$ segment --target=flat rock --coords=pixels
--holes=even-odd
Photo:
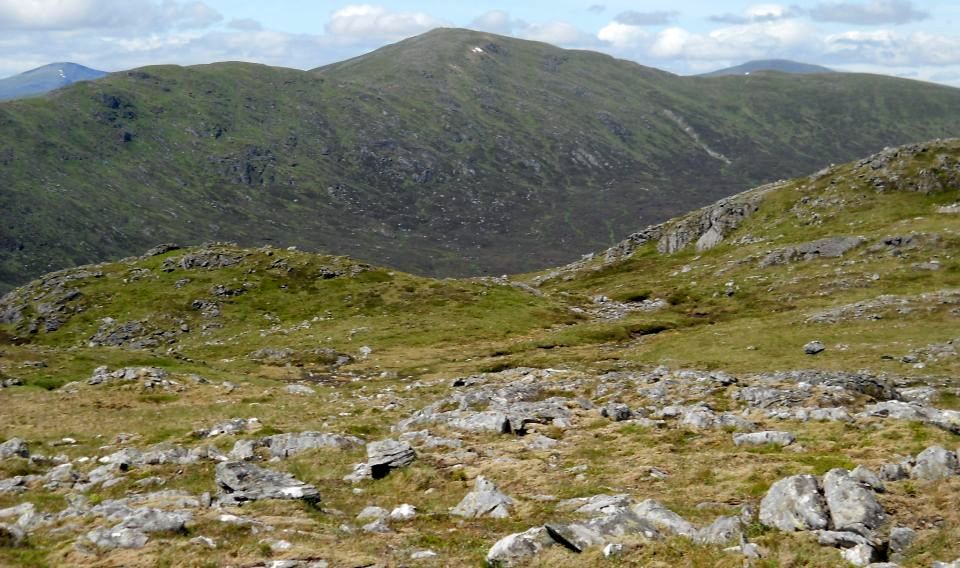
[[[828,526],[828,511],[826,502],[821,494],[815,476],[805,474],[792,476],[779,480],[773,484],[761,502],[759,520],[763,525],[785,531],[798,531],[824,529]]]
[[[137,549],[142,548],[147,544],[149,537],[142,530],[120,527],[105,529],[96,529],[87,533],[87,539],[93,544],[99,548],[104,550],[117,549]]]
[[[824,530],[819,533],[818,538],[818,543],[823,546],[830,546],[840,548],[851,548],[860,544],[864,544],[872,546],[872,542],[866,537],[854,532],[844,531],[840,531]]]
[[[295,479],[292,475],[267,469],[245,462],[227,462],[216,465],[216,482],[222,491],[224,503],[239,504],[244,502],[265,499],[298,499],[313,503],[319,502],[320,496],[317,488]]]
[[[795,435],[789,432],[781,431],[761,431],[756,432],[737,434],[733,436],[733,441],[736,446],[754,446],[775,445],[783,447],[792,444],[796,441]]]
[[[557,504],[557,509],[568,511],[573,511],[579,514],[595,515],[598,514],[610,514],[622,509],[627,508],[635,504],[633,497],[628,494],[618,494],[614,495],[596,495],[591,497],[577,498],[562,501]]]
[[[270,436],[260,440],[259,444],[268,448],[272,457],[287,458],[304,451],[326,448],[344,450],[350,449],[364,445],[364,441],[356,437],[309,431],[295,433],[287,433]]]
[[[629,508],[638,518],[650,524],[661,532],[666,534],[695,538],[697,531],[695,526],[657,501],[648,499]]]

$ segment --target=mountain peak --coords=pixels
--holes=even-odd
[[[766,60],[757,60],[751,61],[735,66],[718,70],[703,74],[705,76],[748,75],[752,73],[769,71],[793,74],[806,74],[835,73],[835,71],[827,67],[782,59],[770,59]]]
[[[73,62],[55,62],[0,80],[0,101],[41,95],[50,91],[81,81],[94,80],[106,76],[106,72],[94,69]]]

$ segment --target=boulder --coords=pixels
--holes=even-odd
[[[956,454],[940,446],[932,446],[917,455],[909,476],[915,479],[934,481],[960,475],[960,465]]]
[[[0,459],[6,459],[14,457],[27,458],[30,456],[29,446],[26,441],[20,438],[12,438],[0,444]]]
[[[245,462],[224,462],[216,466],[216,482],[223,494],[222,501],[227,504],[240,504],[244,502],[265,499],[297,499],[312,503],[319,503],[320,497],[317,488],[295,479],[292,475],[267,469]]]
[[[866,567],[871,565],[878,557],[877,550],[869,544],[858,544],[852,547],[841,550],[841,557],[853,566],[862,567]]]
[[[546,528],[541,526],[530,529],[522,533],[517,533],[509,535],[496,542],[487,553],[486,560],[489,565],[501,568],[508,568],[526,565],[530,559],[538,554],[544,549],[555,544]]]
[[[601,409],[601,415],[617,422],[631,419],[633,414],[630,408],[626,404],[618,403],[609,403]]]
[[[819,341],[811,341],[804,345],[803,349],[805,354],[810,355],[815,355],[820,353],[824,351],[825,347],[823,343]]]
[[[742,522],[739,516],[727,516],[718,518],[708,526],[697,531],[694,537],[694,541],[699,544],[718,545],[725,545],[732,542],[739,542],[743,536],[742,529]]]
[[[0,548],[11,548],[20,546],[26,536],[25,531],[18,526],[0,523]]]
[[[514,503],[513,499],[498,490],[494,483],[482,476],[478,476],[475,481],[474,489],[470,492],[449,512],[453,515],[470,518],[477,518],[486,516],[494,518],[507,518],[510,514],[509,507]]]
[[[789,432],[779,431],[762,431],[756,432],[739,434],[733,435],[733,441],[736,446],[760,446],[769,445],[786,446],[792,444],[796,441],[795,435]]]
[[[900,560],[913,543],[917,536],[917,532],[911,528],[905,527],[894,527],[890,532],[889,537],[888,550],[892,560],[896,561]]]
[[[408,504],[402,504],[394,509],[389,513],[389,518],[394,521],[408,521],[414,519],[417,515],[417,510],[415,506]]]
[[[410,465],[416,458],[416,454],[409,443],[389,439],[367,444],[368,465],[373,479],[380,479],[388,475],[390,470]]]
[[[888,481],[897,481],[910,478],[911,467],[909,463],[900,463],[898,464],[885,464],[880,467],[879,477],[883,480]]]
[[[834,530],[852,532],[868,537],[885,522],[886,517],[883,508],[876,499],[872,490],[866,488],[850,476],[848,470],[836,468],[827,472],[823,479],[823,490],[825,499],[830,512],[831,523]]]
[[[827,505],[818,487],[816,477],[805,474],[788,477],[775,482],[761,501],[759,520],[763,525],[785,531],[796,531],[825,529],[828,525],[828,512]]]
[[[886,489],[882,481],[878,475],[870,469],[862,465],[858,465],[855,469],[850,472],[850,478],[864,486],[878,493],[884,493]]]

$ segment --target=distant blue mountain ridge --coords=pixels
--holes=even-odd
[[[835,73],[836,71],[826,67],[787,60],[777,59],[771,60],[759,60],[747,62],[740,65],[702,74],[706,76],[747,75],[758,72],[767,71],[773,71],[785,73],[800,74]]]
[[[40,95],[59,88],[81,81],[93,80],[105,76],[106,72],[67,62],[60,62],[46,65],[8,78],[0,79],[0,101]]]

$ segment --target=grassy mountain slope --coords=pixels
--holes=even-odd
[[[97,79],[107,75],[107,73],[80,65],[66,62],[67,63],[53,63],[10,77],[0,79],[0,101],[39,95],[61,88],[80,81],[87,81]]]
[[[715,76],[744,75],[764,71],[773,71],[785,73],[802,74],[829,73],[834,73],[835,71],[829,68],[822,66],[787,60],[778,60],[763,60],[751,61],[738,65],[703,74],[703,76]]]
[[[429,548],[441,555],[423,565],[477,565],[496,539],[540,523],[575,518],[544,494],[565,498],[622,493],[658,500],[699,525],[759,501],[773,482],[787,475],[886,464],[935,444],[956,448],[958,435],[918,422],[872,419],[831,422],[776,420],[733,396],[754,384],[798,391],[797,379],[766,383],[760,375],[802,369],[865,373],[895,387],[933,386],[930,405],[960,409],[960,357],[955,353],[960,286],[960,142],[953,140],[899,148],[807,177],[765,186],[639,233],[608,251],[559,269],[507,279],[433,280],[332,257],[275,248],[246,249],[225,245],[173,250],[50,274],[0,300],[1,374],[26,383],[0,391],[0,439],[23,436],[36,448],[68,436],[78,442],[55,449],[72,459],[158,443],[198,446],[195,431],[224,419],[258,417],[263,429],[212,439],[225,452],[237,441],[282,432],[317,430],[357,435],[368,441],[399,435],[390,427],[425,406],[472,387],[452,378],[525,366],[544,369],[542,398],[559,397],[574,409],[569,427],[533,424],[527,437],[458,431],[443,425],[417,426],[461,441],[462,449],[420,448],[418,462],[383,479],[352,485],[341,480],[362,457],[362,450],[317,450],[269,465],[320,487],[324,509],[283,502],[256,502],[230,512],[254,521],[237,527],[218,520],[222,511],[198,509],[185,534],[157,534],[143,550],[84,553],[84,533],[104,522],[89,514],[36,530],[22,547],[0,544],[0,563],[41,566],[257,564],[271,558],[324,558],[334,566],[409,562],[410,553]],[[960,477],[937,482],[894,481],[880,497],[892,525],[913,527],[919,535],[899,564],[910,568],[959,557],[960,518],[953,503]],[[676,397],[757,420],[760,429],[788,430],[799,437],[794,447],[734,448],[729,429],[697,429],[670,421],[657,426],[611,421],[590,406],[622,401],[636,409],[653,409]],[[742,566],[743,556],[674,536],[656,543],[628,539],[623,565]],[[139,480],[160,477],[166,489],[216,492],[211,463],[134,466],[116,485],[87,492],[92,504],[146,491]],[[838,566],[839,551],[817,545],[810,533],[782,533],[753,522],[743,530],[763,550],[765,565]],[[509,519],[453,519],[449,514],[478,474],[492,478],[517,501]],[[169,389],[139,388],[137,382],[59,387],[87,379],[98,365],[162,367],[180,384]],[[361,532],[355,517],[365,505],[391,506],[414,503],[420,515],[384,534]],[[42,512],[61,512],[71,491],[35,484],[25,493],[0,494],[0,508],[31,502]],[[596,547],[578,555],[556,546],[529,563],[534,566],[580,566],[603,561]],[[821,406],[842,405],[855,413],[872,397],[835,388],[818,391]],[[470,380],[508,390],[528,372],[506,371]],[[16,459],[0,463],[0,478],[44,471],[43,466]],[[707,371],[728,373],[740,383],[715,385]],[[827,349],[816,356],[804,354],[804,344],[818,338]],[[315,397],[286,392],[290,383],[312,386]],[[653,379],[656,365],[691,371]],[[216,539],[216,550],[188,542],[198,534]],[[556,441],[550,448],[527,446],[538,434]],[[285,550],[270,548],[277,534],[293,544]],[[355,360],[330,366],[337,354],[351,354]],[[825,243],[848,243],[836,257]],[[257,522],[278,528],[264,534]],[[194,383],[194,373],[213,383]]]
[[[345,254],[414,272],[439,275],[519,272],[566,262],[586,251],[608,246],[632,230],[765,181],[795,175],[898,143],[956,134],[960,125],[960,90],[870,75],[718,77],[679,77],[602,55],[462,30],[437,30],[343,63],[307,72],[236,63],[189,67],[150,67],[71,87],[44,98],[0,105],[0,280],[3,287],[55,268],[137,253],[160,241],[232,240],[249,245],[275,242]]]

